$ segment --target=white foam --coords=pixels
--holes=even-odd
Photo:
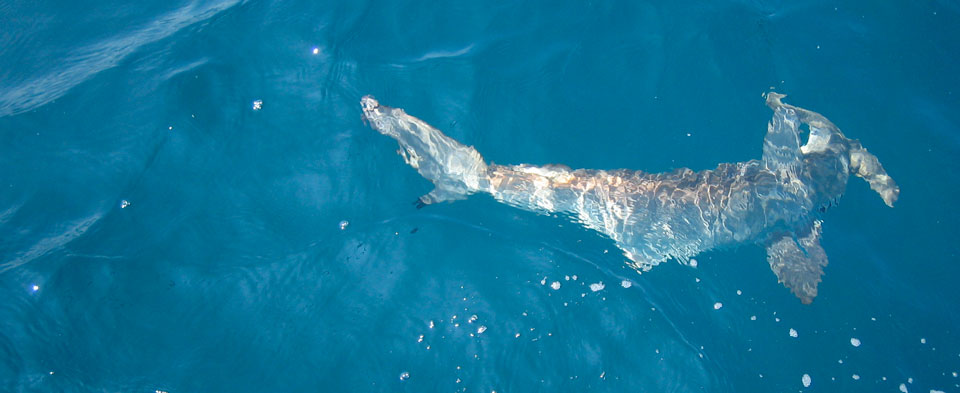
[[[605,287],[605,285],[601,282],[590,284],[589,288],[590,286],[591,291],[596,292],[604,289]]]
[[[628,280],[622,280],[621,285],[624,288],[629,288],[632,286],[632,282]]]
[[[560,289],[561,285],[562,284],[558,281],[553,281],[550,286],[553,290],[557,290]]]

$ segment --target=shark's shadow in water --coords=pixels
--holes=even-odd
[[[744,243],[758,243],[766,248],[768,262],[780,281],[805,303],[812,302],[828,259],[820,243],[822,213],[842,195],[851,174],[861,177],[892,207],[900,190],[875,157],[856,140],[847,138],[834,124],[818,113],[783,103],[784,94],[767,93],[765,102],[774,112],[763,143],[763,159],[736,163],[720,163],[717,168],[697,172],[684,168],[665,173],[650,173],[634,170],[575,170],[562,166],[501,165],[487,164],[474,148],[462,144],[400,109],[384,106],[368,95],[360,99],[364,118],[376,130],[399,141],[404,160],[437,187],[418,201],[422,205],[461,199],[473,193],[484,192],[509,205],[536,212],[562,213],[611,238],[639,272],[672,258],[685,263],[693,256],[708,249]],[[800,144],[802,123],[810,130],[805,144]]]

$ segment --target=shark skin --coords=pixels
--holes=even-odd
[[[777,279],[806,305],[814,299],[828,259],[820,243],[823,213],[841,197],[851,175],[863,178],[890,208],[898,198],[899,189],[875,156],[867,151],[858,140],[847,138],[833,123],[818,113],[783,103],[784,94],[766,93],[766,104],[773,112],[763,143],[763,159],[720,164],[714,169],[695,171],[684,168],[658,174],[626,169],[612,170],[571,169],[564,166],[503,165],[487,164],[477,150],[456,141],[425,122],[397,108],[387,107],[369,95],[360,99],[364,119],[373,129],[398,141],[403,160],[436,186],[431,192],[419,198],[418,206],[463,199],[474,193],[486,193],[502,203],[537,213],[559,213],[610,238],[629,260],[628,264],[641,273],[671,258],[685,264],[695,255],[711,249],[752,243],[766,247],[768,262]],[[801,128],[805,124],[809,130],[805,143],[801,144]]]

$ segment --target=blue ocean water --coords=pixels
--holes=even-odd
[[[751,1],[582,3],[526,2],[502,3],[191,1],[102,2],[98,3],[0,1],[0,328],[0,392],[389,391],[555,392],[960,391],[958,212],[960,185],[960,75],[960,6],[950,1],[891,2]],[[559,217],[523,212],[483,196],[417,209],[411,203],[432,187],[395,154],[396,144],[361,121],[359,99],[364,93],[409,111],[499,163],[564,164],[574,168],[695,169],[758,158],[770,113],[760,96],[771,89],[789,94],[788,102],[823,113],[877,156],[903,191],[891,210],[861,180],[852,181],[839,205],[825,215],[823,244],[831,260],[814,304],[803,305],[776,282],[758,245],[702,253],[695,268],[670,262],[641,275],[629,269],[612,241]]]

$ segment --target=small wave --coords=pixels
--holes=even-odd
[[[471,44],[455,51],[432,51],[425,54],[416,59],[413,60],[413,62],[417,62],[441,58],[450,58],[459,57],[468,54],[473,48],[475,44]]]
[[[53,236],[47,237],[38,241],[29,249],[7,262],[0,263],[0,274],[30,262],[51,252],[64,246],[82,235],[103,216],[99,214],[95,214],[70,224],[64,231]]]
[[[163,39],[186,27],[211,18],[217,14],[238,4],[241,0],[231,0],[213,4],[199,4],[195,2],[161,16],[134,32],[117,36],[79,49],[64,59],[64,66],[44,75],[0,92],[0,117],[22,113],[44,105],[62,96],[74,87],[101,72],[116,66],[125,58],[143,46]]]

